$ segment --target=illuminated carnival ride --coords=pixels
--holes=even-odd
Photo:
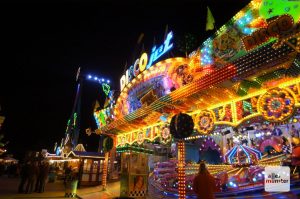
[[[273,0],[273,5],[262,0],[253,0],[200,46],[200,48],[185,57],[170,58],[159,61],[175,45],[172,43],[173,33],[169,32],[164,42],[158,48],[154,46],[149,57],[144,52],[125,73],[120,80],[121,88],[120,95],[109,94],[109,103],[105,108],[94,112],[98,127],[96,134],[107,133],[114,135],[114,144],[123,161],[121,168],[121,196],[132,196],[131,185],[140,175],[152,186],[166,194],[177,194],[181,199],[188,195],[194,195],[191,182],[198,171],[200,160],[206,160],[209,172],[214,175],[220,193],[244,192],[248,190],[263,189],[264,181],[264,167],[271,165],[291,165],[291,179],[295,178],[296,167],[300,166],[299,139],[296,132],[300,125],[300,6],[294,1],[277,2],[280,0]],[[152,171],[149,178],[144,168],[146,159]],[[139,158],[145,162],[138,166],[130,162]],[[146,188],[137,194],[146,194]],[[284,10],[287,6],[290,11],[288,15]],[[268,12],[271,8],[275,12]]]

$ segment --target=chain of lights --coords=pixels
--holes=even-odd
[[[102,182],[102,186],[105,191],[107,184],[107,180],[108,166],[109,152],[106,152],[105,155],[105,157],[103,165],[103,169]]]
[[[204,139],[199,149],[199,151],[207,151],[209,149],[215,150],[219,152],[220,155],[221,153],[221,149],[219,145],[217,144],[213,138],[208,137],[207,139]],[[221,158],[222,158],[221,154],[220,157]]]
[[[104,130],[108,130],[115,127],[126,123],[147,114],[149,114],[153,111],[163,108],[165,103],[171,103],[174,100],[176,100],[193,94],[211,85],[215,84],[215,82],[221,82],[225,79],[228,79],[231,75],[231,77],[234,76],[235,72],[235,67],[228,65],[230,66],[226,67],[216,70],[211,73],[207,75],[207,78],[202,78],[177,90],[174,91],[168,95],[163,97],[156,101],[146,108],[141,108],[134,112],[127,115],[124,119],[122,118],[113,122],[113,124],[106,125],[103,129]],[[244,70],[239,70],[237,72],[241,72]],[[284,48],[281,52],[285,52]],[[159,103],[161,102],[159,101],[165,102],[163,103]],[[243,65],[241,61],[241,66]],[[236,63],[239,64],[239,62]]]
[[[123,128],[129,123],[134,123],[134,119],[140,118],[152,112],[164,108],[166,103],[169,104],[175,103],[180,99],[194,94],[204,89],[209,88],[215,84],[210,81],[210,77],[216,80],[222,79],[219,83],[227,79],[244,79],[257,71],[261,71],[264,69],[269,69],[274,66],[283,63],[291,57],[287,56],[300,49],[296,44],[289,44],[291,38],[297,38],[297,34],[292,34],[287,36],[277,49],[272,48],[276,41],[269,39],[271,40],[266,41],[266,45],[262,46],[258,46],[250,52],[241,52],[236,57],[234,52],[231,62],[237,72],[232,76],[225,74],[233,71],[228,70],[222,73],[219,69],[210,73],[208,76],[204,76],[201,80],[197,80],[190,84],[195,87],[195,91],[187,85],[180,88],[174,91],[169,95],[155,101],[148,107],[141,108],[124,117],[120,117],[111,124],[105,126],[102,130],[107,131],[120,126]],[[233,18],[230,23],[223,26],[220,29],[214,36],[209,38],[207,41],[211,41],[218,37],[222,37],[224,33],[228,34],[229,28],[233,25],[240,25],[239,30],[245,35],[252,33],[255,28],[262,28],[266,25],[260,20],[266,20],[265,16],[261,16],[257,9],[261,9],[259,5],[263,6],[260,1],[250,2],[250,4],[235,16]],[[128,90],[131,85],[136,84],[145,76],[151,73],[151,71],[147,71],[130,84],[128,86]],[[126,90],[122,98],[118,99],[120,104],[127,96]],[[258,17],[262,17],[256,22],[260,22],[253,25],[252,22],[256,20]],[[217,66],[220,68],[228,69],[227,66],[221,65]],[[215,49],[214,42],[212,46],[212,51],[216,51],[219,49]],[[202,80],[206,80],[207,84],[200,85]],[[292,16],[296,22],[297,20],[294,15]],[[208,45],[210,43],[205,41],[204,44]],[[238,121],[233,121],[236,126]],[[223,79],[223,75],[227,76],[227,78]],[[241,35],[237,38],[242,39]],[[127,127],[132,129],[135,127]],[[251,28],[251,32],[249,28],[248,30],[247,27]],[[217,78],[215,75],[218,73]],[[231,52],[229,47],[229,52]]]
[[[96,81],[97,82],[101,84],[106,83],[110,83],[110,80],[102,78],[96,77],[98,76],[87,75],[87,79],[90,80]]]
[[[164,96],[157,100],[152,103],[151,105],[144,108],[141,108],[129,114],[124,117],[117,120],[105,126],[100,130],[107,131],[111,129],[115,129],[118,126],[120,126],[132,121],[143,116],[148,115],[152,112],[160,109],[164,107],[166,103],[170,103],[177,100],[184,98],[205,89],[210,86],[223,82],[224,80],[232,78],[236,73],[236,69],[233,65],[228,65],[228,66],[218,69],[209,74],[205,75],[205,77],[198,80],[196,80],[192,83],[186,85],[177,90],[174,91],[168,95]]]
[[[209,65],[213,64],[213,60],[212,56],[213,52],[213,44],[211,39],[208,39],[204,44],[203,48],[201,50],[201,57],[200,55],[201,64],[202,66]]]
[[[145,140],[153,141],[155,139],[163,135],[161,131],[163,126],[161,124],[157,124],[153,126],[146,127],[143,129]],[[132,132],[124,134],[120,134],[117,136],[118,138],[117,146],[127,144],[132,144],[137,141],[137,135],[136,137],[137,132],[141,131],[141,130],[137,130]],[[231,122],[227,122],[221,121],[216,119],[215,124],[216,125],[222,125],[223,123],[229,125],[235,126],[247,120],[260,116],[262,111],[257,112],[252,109],[251,108],[252,113],[248,113],[251,115],[248,115],[236,121],[235,123]],[[262,89],[258,91],[247,95],[248,96],[241,97],[235,98],[237,99],[232,99],[233,102],[237,102],[245,100],[250,99],[251,103],[253,101],[252,99],[256,98],[268,92],[264,89]],[[297,86],[300,82],[300,78],[297,78],[292,80],[283,82],[277,85],[280,88],[294,87],[297,88]],[[292,94],[286,95],[295,98],[297,98],[298,94],[297,95],[295,94],[299,92],[289,90],[289,93],[293,92],[292,93]],[[226,102],[215,105],[213,108],[212,106],[210,110],[215,109],[215,107],[216,106],[221,107],[224,107],[226,104]],[[195,139],[199,138],[199,136],[191,136],[193,137],[186,138],[186,140]],[[191,115],[195,115],[198,116],[200,112],[202,111],[198,112],[191,113]],[[231,103],[234,107],[237,103]],[[299,106],[299,104],[295,104],[295,101],[292,102],[297,106]],[[255,104],[250,105],[255,108]],[[250,101],[246,104],[249,106]],[[196,123],[197,125],[197,121],[195,119]]]
[[[286,89],[281,89],[278,88],[270,90],[259,98],[258,103],[258,110],[262,115],[265,119],[271,122],[281,122],[286,120],[290,117],[291,117],[294,111],[295,103],[295,99],[293,95]]]
[[[178,143],[178,166],[177,164],[178,170],[178,187],[179,199],[185,199],[186,197],[185,174],[185,145],[183,140],[180,140]]]
[[[129,152],[142,153],[149,154],[153,154],[154,152],[153,150],[144,148],[143,147],[131,146],[126,146],[122,147],[117,147],[117,149],[116,149],[118,153]]]
[[[117,102],[115,108],[115,112],[117,117],[120,118],[125,115],[128,114],[128,108],[125,102],[127,101],[128,96],[130,92],[141,84],[149,80],[154,77],[161,76],[159,75],[168,76],[172,77],[170,76],[174,75],[169,72],[173,70],[173,69],[180,65],[188,63],[188,59],[187,59],[179,57],[175,58],[171,58],[163,61],[158,62],[147,70],[145,70],[141,73],[129,83],[125,86],[117,100]]]
[[[237,145],[227,152],[224,156],[224,161],[229,163],[230,164],[234,164],[238,166],[244,166],[252,164],[256,164],[258,161],[262,156],[261,152],[257,150],[250,147],[245,146],[238,144],[240,145]],[[243,163],[242,160],[242,155],[245,155],[245,160]]]
[[[135,143],[141,144],[146,140],[152,142],[158,138],[161,138],[159,139],[164,140],[165,143],[169,142],[171,139],[171,134],[169,137],[166,133],[168,132],[162,132],[166,126],[167,128],[169,127],[165,125],[161,127],[162,126],[158,123],[157,125],[151,126],[146,127],[148,128],[141,129],[127,133],[125,133],[117,135],[117,141],[116,145],[119,146],[124,146],[127,144],[131,145]],[[161,137],[164,136],[165,136],[165,138]]]
[[[214,129],[215,115],[213,111],[207,110],[203,110],[197,115],[195,119],[196,119],[195,124],[196,124],[196,128],[200,134],[208,134]]]
[[[213,136],[219,136],[222,134],[219,132],[215,132],[213,133],[212,133],[208,135],[196,135],[185,138],[183,139],[186,140],[193,140],[201,138],[207,138],[211,137],[213,139],[212,135]]]

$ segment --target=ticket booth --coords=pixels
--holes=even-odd
[[[134,150],[129,150],[125,152],[122,152],[121,157],[121,188],[120,192],[121,197],[122,197],[145,198],[148,190],[148,176],[149,172],[148,163],[148,153],[138,152]]]

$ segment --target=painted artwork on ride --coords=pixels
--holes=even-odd
[[[143,144],[145,140],[152,142],[156,140],[156,139],[160,139],[163,144],[167,144],[171,141],[171,137],[170,130],[168,125],[156,125],[158,126],[154,126],[143,129],[125,134],[123,134],[117,135],[117,139],[116,146],[119,147],[124,147],[127,145],[137,144],[139,145]]]
[[[142,153],[131,153],[130,164],[130,173],[133,174],[143,174],[147,173],[148,164],[148,160],[147,155],[146,155]]]
[[[148,155],[144,153],[139,153],[132,152],[128,153],[122,153],[121,158],[122,165],[121,182],[121,196],[138,197],[146,196],[144,195],[147,193],[148,177]]]
[[[134,88],[129,91],[128,94],[127,103],[128,109],[128,113],[130,113],[142,107],[143,106],[147,106],[159,98],[165,95],[168,90],[169,90],[170,86],[168,79],[163,76],[157,76],[143,83],[138,85]]]
[[[201,71],[196,71],[195,60],[182,58],[172,58],[159,62],[149,69],[142,73],[125,87],[122,92],[118,100],[115,109],[117,119],[118,118],[125,115],[132,113],[140,108],[150,106],[153,102],[175,90],[195,80],[199,75]],[[189,66],[189,60],[192,63]]]
[[[214,65],[214,67],[222,67],[246,54],[248,50],[256,49],[277,39],[280,39],[279,34],[287,33],[290,34],[292,28],[295,33],[299,33],[299,25],[292,25],[299,23],[300,11],[300,5],[298,1],[278,0],[252,0],[251,3],[235,15],[229,22],[224,25],[212,36],[205,41],[200,48],[200,54],[201,66],[205,66]],[[269,32],[272,30],[274,34]]]
[[[94,113],[94,117],[98,128],[100,128],[108,124],[112,121],[112,109],[108,108],[107,108],[100,110],[96,110]]]
[[[146,193],[147,189],[147,176],[145,175],[133,175],[130,177],[129,184],[129,192],[130,192],[132,196],[139,195],[144,195]]]

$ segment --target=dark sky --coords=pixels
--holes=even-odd
[[[250,1],[248,0],[206,0],[174,2],[161,0],[148,3],[141,3],[125,1],[110,3],[106,1],[45,1],[38,3],[31,1],[26,2],[1,3],[0,8],[0,46],[1,50],[0,69],[0,104],[2,108],[1,113],[6,116],[6,121],[1,131],[9,141],[8,150],[20,157],[25,150],[39,150],[43,148],[52,149],[55,141],[59,141],[64,135],[67,121],[70,116],[75,96],[76,86],[75,77],[77,69],[80,65],[86,73],[90,73],[109,78],[112,82],[113,89],[119,90],[119,80],[124,70],[125,63],[132,64],[132,59],[137,39],[142,32],[146,35],[143,41],[147,53],[153,44],[154,36],[157,44],[162,43],[166,23],[178,39],[187,33],[192,33],[197,39],[198,47],[213,31],[205,32],[206,5],[209,6],[215,18],[217,29],[221,26]],[[95,126],[92,114],[94,101],[104,99],[100,86],[92,82],[84,82],[83,86],[82,107],[82,131],[80,140],[86,145],[88,150],[94,150],[99,136],[87,137],[84,133],[84,128]]]

